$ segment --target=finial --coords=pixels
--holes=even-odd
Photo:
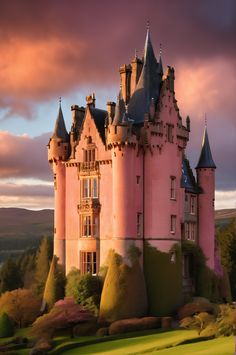
[[[150,20],[148,18],[147,23],[147,31],[151,30],[150,29]]]
[[[135,59],[137,59],[137,49],[135,47]]]
[[[162,44],[160,42],[159,51],[159,55],[161,58],[162,52]]]
[[[205,112],[205,127],[207,127],[207,114]]]
[[[61,106],[62,97],[60,95],[59,100],[59,105]]]

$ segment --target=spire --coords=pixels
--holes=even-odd
[[[200,156],[196,169],[201,168],[211,168],[215,169],[216,167],[216,166],[213,160],[210,147],[207,130],[207,127],[205,123],[204,135],[203,136],[202,147]]]
[[[162,44],[160,44],[159,57],[159,61],[158,72],[161,77],[163,76],[163,71],[162,56]]]
[[[129,103],[128,108],[129,117],[134,120],[135,123],[140,123],[144,122],[144,115],[149,112],[150,103],[152,98],[156,101],[159,97],[160,85],[161,78],[158,74],[158,64],[153,49],[151,40],[149,26],[147,32],[145,43],[144,52],[144,61],[142,71],[138,82],[135,90],[131,98]]]
[[[66,128],[64,119],[61,107],[61,98],[59,98],[59,109],[58,114],[55,125],[53,133],[52,138],[57,138],[61,139],[65,142],[69,141],[69,136],[67,131]]]
[[[120,91],[118,96],[117,98],[117,102],[115,110],[115,115],[112,124],[113,125],[117,126],[118,125],[121,123],[126,112],[125,108],[125,104],[123,99],[121,91]]]

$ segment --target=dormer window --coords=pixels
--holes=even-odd
[[[95,160],[95,148],[91,148],[93,149],[85,149],[84,152],[84,162],[91,163],[89,162],[94,162]]]

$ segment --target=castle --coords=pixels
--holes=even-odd
[[[60,103],[54,131],[48,145],[48,159],[54,174],[55,204],[54,252],[65,267],[67,274],[73,266],[80,269],[81,273],[98,273],[100,266],[104,264],[109,250],[113,249],[125,259],[131,245],[136,245],[142,253],[144,241],[163,252],[169,253],[174,244],[181,246],[182,240],[188,240],[199,245],[206,257],[208,268],[215,270],[214,194],[215,188],[215,164],[212,158],[206,126],[199,160],[196,169],[196,180],[185,153],[190,131],[190,120],[188,116],[183,123],[175,96],[175,79],[174,68],[168,66],[164,74],[161,55],[158,62],[155,56],[148,29],[143,59],[135,57],[130,64],[120,67],[120,90],[116,104],[112,102],[107,102],[107,111],[96,108],[94,94],[86,98],[86,107],[72,106],[72,124],[70,132],[67,132]],[[191,256],[183,253],[182,258],[183,276],[187,281]],[[175,259],[174,253],[170,253],[171,262]]]

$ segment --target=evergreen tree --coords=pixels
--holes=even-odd
[[[50,243],[47,237],[43,238],[36,256],[35,275],[35,284],[33,288],[36,294],[41,295],[43,294],[44,289],[45,285],[48,275],[51,257],[51,248]]]
[[[0,315],[0,338],[10,337],[14,335],[14,328],[13,324],[10,319],[7,313],[3,313],[1,314]]]
[[[12,258],[8,258],[1,268],[0,273],[0,293],[5,293],[3,292],[9,291],[22,287],[23,283],[22,280],[21,273],[16,263]]]
[[[220,247],[221,260],[222,264],[225,268],[228,273],[230,282],[231,291],[233,299],[236,299],[236,219],[232,219],[230,223],[225,227],[221,229],[219,229],[217,233],[217,237]]]
[[[58,258],[54,255],[51,263],[50,268],[47,279],[43,296],[43,302],[41,310],[44,311],[46,307],[47,308],[51,309],[56,301],[63,298],[64,297],[65,289],[65,278],[64,271],[62,266],[58,264]]]

